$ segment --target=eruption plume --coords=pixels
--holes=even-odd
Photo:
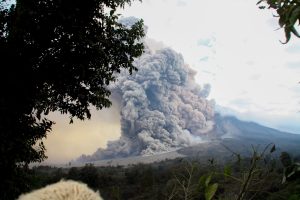
[[[205,134],[212,129],[213,125],[212,119],[214,114],[214,102],[206,99],[209,93],[210,85],[199,86],[194,79],[195,72],[185,64],[183,58],[180,54],[169,48],[164,48],[153,52],[145,41],[145,53],[133,62],[139,70],[130,75],[127,71],[123,71],[119,74],[115,83],[109,86],[113,96],[120,101],[121,127],[121,136],[119,140],[108,142],[107,149],[99,149],[93,154],[89,156],[83,155],[77,161],[90,161],[138,155],[149,155],[169,151],[201,142]],[[132,18],[124,24],[130,26],[129,21],[134,21]]]

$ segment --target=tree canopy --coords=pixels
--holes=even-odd
[[[289,42],[292,35],[292,34],[300,39],[300,35],[295,27],[297,23],[300,24],[300,0],[261,0],[257,3],[260,4],[259,8],[264,9],[266,8],[275,10],[277,14],[275,17],[279,17],[278,22],[281,28],[283,28],[285,33],[286,39],[286,41],[281,43],[287,43]]]
[[[91,117],[90,110],[91,104],[98,109],[110,106],[108,84],[116,79],[116,74],[122,69],[127,69],[130,73],[136,69],[132,63],[134,59],[143,53],[143,44],[139,41],[144,35],[142,19],[130,27],[123,26],[118,20],[120,15],[115,11],[119,8],[131,3],[131,0],[17,0],[14,5],[8,6],[5,0],[1,0],[0,13],[0,57],[1,61],[0,84],[1,91],[0,102],[0,139],[2,143],[0,152],[2,179],[0,194],[0,199],[9,199],[8,193],[13,188],[17,189],[20,182],[14,180],[19,168],[32,162],[41,161],[45,158],[45,147],[41,141],[51,129],[54,122],[47,119],[47,114],[54,111],[58,111],[64,114],[69,114],[71,120],[76,117],[82,120]]]

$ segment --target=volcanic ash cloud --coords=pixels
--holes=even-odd
[[[166,48],[153,52],[148,48],[146,43],[146,53],[135,61],[135,65],[139,70],[131,75],[127,72],[123,71],[118,75],[118,79],[110,88],[114,97],[118,97],[121,108],[121,136],[119,140],[108,142],[107,149],[99,149],[93,154],[89,156],[83,155],[77,161],[90,161],[139,155],[150,155],[174,150],[175,149],[192,145],[201,141],[203,136],[212,128],[212,120],[214,113],[214,103],[206,99],[209,93],[210,86],[206,85],[202,88],[194,82],[194,73],[185,63],[182,56],[171,49]]]

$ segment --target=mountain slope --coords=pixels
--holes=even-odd
[[[214,158],[219,162],[225,162],[232,158],[232,152],[238,153],[244,156],[250,156],[252,152],[252,145],[259,148],[261,150],[271,143],[275,143],[277,151],[274,153],[278,156],[283,150],[291,153],[294,155],[300,155],[300,134],[295,134],[279,131],[275,129],[269,128],[253,122],[242,121],[234,117],[230,117],[228,116],[224,117],[217,114],[214,118],[215,124],[213,130],[207,133],[206,137],[202,143],[188,147],[183,148],[170,152],[148,156],[133,156],[124,158],[106,159],[89,162],[87,163],[92,163],[97,166],[114,166],[121,165],[126,166],[132,164],[158,162],[167,159],[173,159],[181,157],[195,157],[206,164],[208,159]],[[85,166],[85,162],[76,162],[68,166],[63,167]]]
[[[178,153],[183,154],[188,156],[213,157],[220,157],[228,155],[231,155],[231,151],[245,155],[250,155],[252,146],[257,147],[262,150],[265,146],[271,143],[275,144],[279,154],[282,151],[286,151],[296,155],[300,154],[300,134],[294,134],[280,131],[275,129],[269,128],[253,122],[242,121],[234,117],[230,116],[223,117],[217,114],[215,117],[215,124],[214,128],[211,132],[207,134],[207,139],[213,137],[212,142],[203,143],[190,147],[185,148],[178,150]]]

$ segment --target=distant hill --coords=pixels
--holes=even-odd
[[[246,143],[257,144],[266,144],[271,142],[274,143],[281,148],[290,151],[300,151],[300,134],[294,134],[280,131],[275,129],[269,128],[253,122],[242,121],[234,117],[221,117],[220,115],[216,115],[215,120],[216,126],[214,131],[224,139],[227,138],[233,138],[242,140]]]
[[[296,155],[300,155],[300,134],[294,134],[280,131],[275,129],[269,128],[253,122],[242,121],[232,116],[227,116],[223,117],[218,114],[215,117],[215,122],[214,129],[207,134],[207,140],[211,139],[211,142],[203,143],[198,144],[194,146],[180,149],[177,153],[183,154],[187,156],[210,157],[219,157],[231,155],[230,150],[243,155],[250,155],[251,151],[251,145],[256,147],[258,146],[261,151],[267,144],[273,143],[276,145],[277,153],[278,154],[282,151],[286,151],[292,154]]]

